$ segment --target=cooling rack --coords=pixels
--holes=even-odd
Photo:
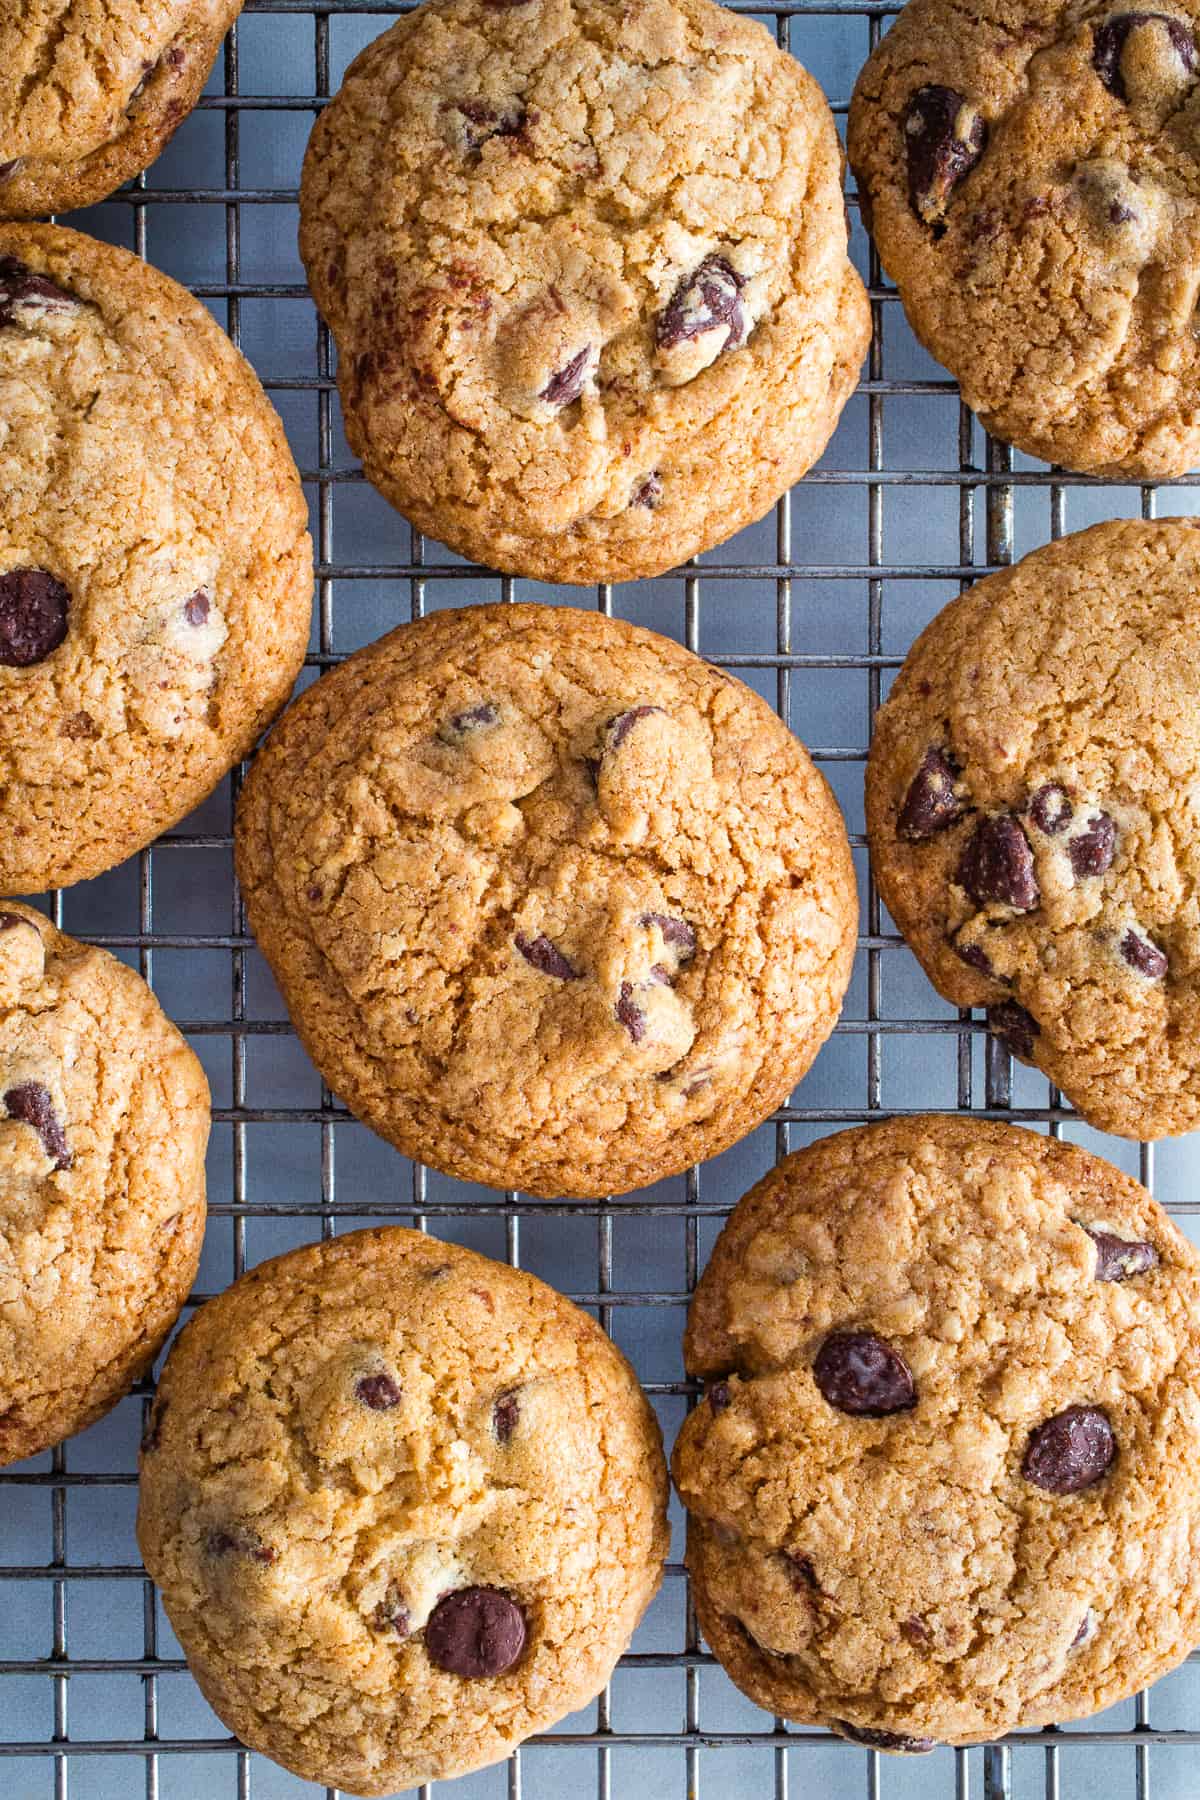
[[[680,1340],[688,1295],[729,1206],[776,1157],[846,1124],[933,1107],[1009,1119],[1090,1144],[1154,1186],[1186,1230],[1200,1206],[1190,1195],[1196,1156],[1184,1144],[1134,1147],[1087,1131],[1041,1075],[1013,1065],[976,1016],[947,1008],[926,984],[883,911],[866,866],[860,787],[872,716],[915,631],[970,579],[1069,529],[1115,515],[1154,516],[1160,490],[1099,483],[1045,468],[985,439],[946,375],[917,349],[852,210],[854,253],[869,282],[876,332],[863,380],[821,465],[755,529],[657,581],[587,592],[516,581],[473,568],[412,532],[365,484],[340,432],[331,343],[308,298],[294,246],[298,171],[310,124],[354,54],[408,6],[395,0],[248,0],[200,105],[148,176],[77,222],[150,258],[199,294],[251,359],[283,415],[311,502],[319,579],[306,682],[391,626],[447,604],[518,597],[589,605],[665,632],[757,687],[812,749],[846,811],[863,889],[862,935],[845,1017],[806,1082],[765,1127],[703,1168],[626,1199],[556,1205],[464,1186],[410,1164],[355,1123],[322,1086],[299,1047],[246,925],[231,866],[237,775],[176,832],[103,879],[43,900],[54,920],[139,967],[201,1055],[215,1092],[209,1226],[195,1304],[258,1260],[309,1239],[381,1220],[414,1224],[532,1269],[592,1311],[632,1357],[671,1441],[692,1395],[681,1369]],[[0,1790],[8,1800],[270,1800],[337,1793],[291,1777],[233,1741],[199,1696],[136,1554],[136,1454],[148,1384],[99,1425],[49,1454],[0,1473]],[[1077,1727],[1019,1734],[999,1746],[896,1760],[770,1718],[742,1700],[704,1648],[688,1601],[679,1514],[664,1588],[604,1695],[493,1771],[436,1787],[438,1800],[850,1800],[1071,1800],[1195,1800],[1200,1791],[1200,1681],[1194,1661],[1135,1700]],[[842,123],[856,71],[899,7],[874,0],[731,2],[767,25],[822,82]],[[1163,511],[1197,512],[1196,489],[1166,482]]]

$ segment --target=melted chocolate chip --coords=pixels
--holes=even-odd
[[[809,1556],[784,1550],[781,1554],[788,1573],[788,1577],[793,1590],[798,1593],[819,1592],[820,1590],[813,1562]]]
[[[1137,929],[1131,927],[1126,929],[1119,942],[1120,954],[1128,965],[1136,971],[1149,979],[1158,980],[1166,976],[1169,966],[1167,956]]]
[[[724,332],[723,350],[736,349],[743,341],[746,330],[745,316],[740,297],[744,282],[725,258],[714,254],[705,258],[693,274],[684,278],[658,317],[655,328],[656,341],[660,349],[667,350],[712,331]]]
[[[664,713],[664,709],[656,705],[642,704],[621,712],[610,719],[605,728],[605,749],[611,752],[620,748],[634,728],[644,719],[652,715]]]
[[[1120,1282],[1140,1274],[1157,1265],[1159,1258],[1157,1251],[1150,1242],[1141,1240],[1127,1240],[1105,1230],[1085,1224],[1081,1227],[1093,1241],[1096,1247],[1095,1279],[1101,1283]]]
[[[1099,812],[1081,833],[1070,839],[1067,848],[1074,875],[1079,879],[1098,876],[1106,872],[1112,864],[1115,849],[1116,833],[1115,824],[1109,815]]]
[[[717,1381],[708,1387],[705,1396],[713,1411],[718,1412],[725,1410],[732,1403],[732,1391],[728,1381]]]
[[[1052,1416],[1031,1432],[1021,1467],[1023,1478],[1049,1493],[1062,1496],[1075,1493],[1096,1485],[1106,1474],[1117,1456],[1117,1446],[1107,1416],[1097,1407],[1079,1405]]]
[[[497,1397],[493,1405],[492,1416],[492,1426],[495,1437],[501,1445],[507,1445],[515,1432],[520,1416],[520,1407],[517,1390],[510,1390]]]
[[[426,1651],[431,1661],[442,1670],[469,1680],[497,1676],[516,1664],[525,1646],[527,1630],[523,1611],[509,1596],[493,1588],[473,1587],[452,1592],[440,1599],[426,1625],[424,1635]]]
[[[80,304],[76,297],[47,278],[35,274],[15,257],[0,257],[0,328],[11,326],[15,321],[19,308],[34,305],[44,311],[63,313]]]
[[[850,1741],[860,1745],[900,1754],[924,1754],[932,1751],[938,1746],[934,1740],[868,1728],[860,1728],[843,1721],[834,1721],[834,1727],[839,1734]]]
[[[411,1631],[411,1621],[408,1609],[404,1604],[396,1587],[390,1583],[383,1598],[372,1611],[372,1625],[375,1631],[381,1633],[390,1632],[401,1639],[407,1638]]]
[[[20,568],[0,574],[0,666],[27,667],[40,663],[62,644],[67,634],[70,596],[65,586],[46,571],[32,568]]]
[[[524,108],[518,107],[499,113],[482,101],[468,100],[457,104],[456,109],[466,121],[466,137],[468,149],[478,151],[487,140],[494,138],[514,138],[520,136],[528,123],[528,114]]]
[[[499,722],[500,716],[498,708],[492,703],[484,701],[468,708],[452,716],[439,727],[437,735],[443,742],[456,746],[473,733],[493,726]]]
[[[143,1454],[150,1454],[160,1447],[162,1423],[168,1408],[169,1403],[164,1399],[156,1397],[150,1407],[140,1442],[140,1448]]]
[[[199,589],[187,599],[184,605],[185,619],[190,626],[198,628],[207,623],[210,612],[210,597],[205,589]]]
[[[903,124],[907,161],[908,191],[913,210],[925,224],[940,225],[954,191],[980,160],[987,143],[987,125],[980,112],[961,94],[946,86],[928,85],[914,93],[905,112]]]
[[[1052,783],[1043,786],[1034,793],[1029,804],[1029,811],[1035,825],[1046,835],[1055,836],[1067,829],[1073,817],[1074,809],[1065,789],[1060,784]]]
[[[402,1395],[400,1386],[389,1373],[382,1371],[374,1374],[360,1377],[355,1383],[354,1392],[356,1399],[369,1410],[380,1411],[390,1410],[400,1403]]]
[[[642,506],[652,511],[656,509],[662,499],[663,485],[659,471],[652,471],[642,482],[634,492],[629,502],[630,506]]]
[[[633,988],[629,982],[622,982],[615,1008],[615,1016],[628,1032],[633,1043],[640,1043],[645,1036],[646,1018],[644,1011],[638,1006],[633,997]]]
[[[911,841],[924,841],[955,823],[967,809],[954,790],[960,771],[950,755],[938,746],[931,746],[926,751],[908,789],[899,814],[898,827],[901,836]]]
[[[514,941],[517,949],[524,959],[540,972],[548,976],[565,981],[581,979],[582,974],[543,933],[533,937],[518,932]]]
[[[1011,1053],[1025,1060],[1032,1059],[1035,1038],[1040,1035],[1040,1026],[1031,1014],[1015,1001],[1003,1001],[987,1008],[987,1022],[989,1030],[1007,1046]]]
[[[644,926],[657,926],[665,944],[677,949],[679,963],[684,964],[693,959],[696,949],[696,935],[692,926],[685,920],[653,912],[641,914],[639,922]]]
[[[3,1096],[7,1117],[28,1124],[37,1132],[47,1156],[53,1159],[56,1170],[66,1170],[72,1166],[72,1156],[68,1147],[63,1127],[55,1113],[52,1098],[47,1088],[40,1083],[30,1082],[11,1087]]]
[[[592,352],[590,344],[575,355],[562,369],[555,372],[539,395],[540,399],[551,405],[563,407],[577,400],[582,392]]]
[[[961,944],[955,943],[953,947],[958,958],[989,978],[995,974],[993,964],[981,945],[975,943]]]
[[[268,1566],[275,1562],[277,1553],[273,1547],[266,1545],[254,1534],[243,1528],[212,1529],[206,1536],[205,1547],[210,1556],[220,1556],[233,1553],[244,1556],[261,1565]]]
[[[961,857],[956,879],[972,898],[982,904],[993,902],[1005,904],[1020,912],[1030,911],[1038,905],[1040,897],[1031,848],[1022,827],[1012,814],[1002,814],[982,820],[976,828]]]
[[[1163,32],[1181,73],[1190,74],[1197,70],[1197,53],[1191,33],[1180,19],[1156,12],[1136,11],[1111,17],[1095,29],[1092,62],[1100,81],[1119,100],[1125,101],[1129,98],[1121,65],[1128,39],[1133,29],[1150,25]]]
[[[830,1405],[852,1416],[881,1417],[914,1408],[917,1400],[912,1374],[901,1355],[875,1334],[865,1331],[839,1331],[826,1338],[813,1362],[813,1375],[820,1392]]]

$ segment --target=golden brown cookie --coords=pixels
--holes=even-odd
[[[420,529],[483,563],[554,581],[587,582],[654,575],[757,520],[820,456],[856,379],[869,337],[868,300],[847,258],[840,144],[821,89],[760,25],[707,0],[429,0],[359,55],[313,133],[303,175],[301,246],[314,296],[339,344],[339,382],[348,436],[372,482]]]
[[[143,1555],[202,1692],[239,1738],[309,1780],[372,1796],[467,1772],[504,1757],[524,1738],[584,1704],[601,1689],[658,1585],[667,1544],[665,1469],[658,1426],[626,1360],[589,1316],[532,1276],[415,1232],[394,1228],[357,1232],[265,1262],[199,1311],[171,1352],[159,1388],[143,1453],[138,1534]]]
[[[1200,832],[1192,799],[1200,778],[1200,525],[1191,520],[1104,523],[1034,552],[1009,571],[986,578],[942,611],[919,636],[878,718],[867,774],[867,824],[876,875],[885,903],[940,993],[959,1006],[987,1006],[989,1022],[1014,1053],[1043,1069],[1093,1125],[1124,1136],[1153,1138],[1190,1131],[1200,1119]]]
[[[675,1445],[673,1474],[689,1513],[688,1561],[701,1628],[735,1683],[767,1710],[883,1750],[917,1751],[1088,1715],[1127,1697],[1177,1664],[1200,1639],[1200,1265],[1196,1253],[1139,1183],[1083,1150],[995,1122],[930,1115],[843,1132],[788,1157],[737,1205],[693,1297],[684,1351],[689,1372],[710,1384]]]
[[[307,647],[313,570],[305,501],[282,427],[252,371],[198,301],[136,257],[65,229],[0,225],[0,893],[30,893],[94,876],[140,848],[195,807],[249,748],[290,691]]]
[[[209,1090],[198,1061],[138,975],[110,955],[57,932],[40,913],[10,903],[0,910],[0,1466],[32,1455],[92,1423],[117,1402],[146,1370],[177,1316],[196,1273],[205,1218],[204,1160],[209,1128]]]
[[[989,430],[1047,461],[1109,476],[1172,476],[1200,460],[1200,343],[1194,326],[1200,281],[1200,58],[1196,36],[1200,4],[1146,10],[1048,0],[1002,0],[985,12],[946,0],[911,0],[872,56],[858,79],[850,114],[848,150],[880,254],[919,339],[958,378],[965,398]]]
[[[241,9],[242,0],[6,0],[0,11],[0,218],[29,218],[90,206],[151,164],[200,96],[224,36]]]
[[[394,632],[327,675],[290,710],[255,763],[239,808],[236,860],[251,924],[313,1061],[354,1112],[408,1154],[456,1176],[540,1195],[597,1195],[643,1186],[717,1153],[762,1121],[799,1081],[835,1023],[849,977],[858,911],[848,841],[829,787],[773,711],[746,687],[665,638],[596,613],[526,604],[445,610]]]

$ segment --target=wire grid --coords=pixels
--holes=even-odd
[[[226,864],[227,928],[201,932],[155,928],[155,850],[136,858],[136,930],[94,930],[71,896],[49,896],[52,918],[133,962],[153,986],[156,954],[218,952],[228,956],[228,1005],[182,1025],[210,1068],[227,1054],[228,1104],[214,1106],[214,1125],[228,1127],[229,1165],[210,1186],[210,1238],[229,1230],[233,1276],[248,1264],[247,1222],[291,1219],[298,1239],[371,1219],[391,1219],[446,1232],[490,1220],[512,1265],[522,1262],[522,1223],[582,1219],[595,1227],[595,1280],[561,1283],[609,1329],[624,1309],[674,1308],[680,1317],[716,1228],[740,1192],[693,1168],[674,1197],[555,1204],[447,1191],[414,1165],[407,1192],[365,1200],[337,1192],[338,1136],[357,1128],[324,1087],[316,1105],[252,1104],[250,1058],[257,1046],[281,1056],[291,1029],[280,1016],[260,1018],[250,1001],[252,945],[229,859],[238,775],[232,777],[223,821],[190,821],[166,840],[172,854],[220,852]],[[712,661],[771,684],[780,717],[791,722],[794,676],[825,671],[865,671],[869,716],[902,655],[884,650],[884,595],[887,582],[966,582],[1014,559],[1014,497],[1031,487],[1047,496],[1051,537],[1065,531],[1067,490],[1103,485],[1035,466],[1015,467],[1010,449],[987,439],[983,467],[974,460],[977,426],[959,401],[956,468],[886,468],[883,407],[888,396],[955,395],[946,376],[886,377],[887,321],[903,324],[871,248],[869,286],[875,328],[866,375],[867,467],[819,467],[806,482],[862,491],[866,507],[866,563],[800,561],[793,540],[793,496],[775,508],[773,559],[693,563],[661,579],[670,590],[682,583],[682,641]],[[50,1652],[0,1659],[0,1677],[51,1684],[51,1721],[43,1737],[22,1736],[0,1684],[0,1776],[6,1796],[237,1796],[323,1791],[291,1781],[226,1736],[172,1731],[163,1718],[164,1684],[190,1680],[137,1560],[92,1556],[84,1533],[68,1532],[70,1496],[136,1488],[131,1433],[122,1467],[74,1467],[83,1438],[0,1477],[3,1520],[30,1488],[49,1503],[49,1560],[0,1565],[0,1625],[16,1583],[36,1582],[51,1592]],[[1151,1797],[1151,1746],[1172,1746],[1194,1772],[1200,1724],[1153,1728],[1146,1694],[1132,1704],[1132,1723],[1023,1733],[1008,1744],[902,1762],[768,1719],[748,1706],[722,1729],[702,1720],[701,1679],[721,1681],[685,1600],[676,1647],[630,1653],[620,1668],[674,1683],[655,1695],[649,1723],[629,1730],[615,1723],[611,1688],[599,1697],[585,1729],[550,1731],[510,1758],[487,1793],[532,1800],[539,1752],[563,1752],[547,1792],[620,1796],[774,1795],[956,1796],[956,1800],[1060,1800],[1063,1758],[1081,1746],[1123,1748],[1119,1760],[1074,1757],[1094,1793]],[[109,204],[126,209],[119,237],[146,254],[148,214],[154,207],[207,205],[224,210],[224,268],[193,291],[221,308],[234,343],[243,343],[243,301],[304,301],[304,286],[243,278],[243,206],[295,205],[296,188],[242,185],[242,120],[249,112],[315,114],[331,91],[331,24],[358,15],[381,31],[409,0],[248,0],[246,15],[304,15],[312,19],[312,91],[258,96],[240,91],[238,29],[233,28],[200,111],[223,119],[223,166],[206,185],[156,189],[143,177]],[[953,1103],[978,1115],[1023,1121],[1061,1135],[1076,1118],[1052,1087],[1044,1103],[1014,1105],[1012,1062],[971,1013],[950,1014],[923,988],[922,1015],[891,1017],[884,1006],[883,958],[907,955],[868,879],[859,966],[866,964],[863,1017],[844,1017],[836,1035],[859,1040],[865,1076],[862,1104],[785,1106],[768,1126],[776,1160],[790,1150],[796,1130],[813,1137],[838,1126],[925,1108],[883,1105],[884,1040],[903,1033],[919,1051],[948,1036],[956,1051]],[[424,613],[429,583],[487,580],[508,601],[517,584],[447,557],[410,531],[408,559],[349,561],[334,553],[334,493],[363,477],[337,449],[332,342],[317,320],[311,373],[281,377],[260,366],[268,391],[316,398],[316,464],[303,472],[316,501],[317,609],[309,667],[317,674],[335,663],[334,586],[384,578],[407,589],[407,605],[388,621]],[[957,490],[958,562],[887,561],[884,545],[884,496],[893,486]],[[259,1201],[247,1194],[247,1127],[317,1128],[320,1199]],[[795,585],[847,580],[866,585],[866,652],[798,649]],[[774,584],[774,649],[713,650],[702,641],[702,589],[718,582]],[[807,62],[815,20],[863,19],[866,54],[898,7],[880,0],[730,0],[735,9],[764,18],[787,50],[795,18],[805,20]],[[86,1676],[133,1676],[143,1685],[141,1734],[71,1733],[70,1683]],[[622,1236],[635,1220],[678,1221],[683,1237],[681,1284],[627,1288],[618,1277]],[[140,1654],[72,1654],[69,1617],[93,1581],[119,1585],[113,1628],[141,1616]],[[863,744],[810,745],[827,774],[866,761]],[[643,1383],[659,1406],[692,1404],[693,1387],[675,1376]],[[752,1773],[714,1784],[715,1753],[758,1752]],[[1140,1145],[1136,1172],[1153,1185],[1153,1147]],[[1146,485],[1136,495],[1142,517],[1154,516],[1156,489]],[[666,1591],[687,1583],[680,1561],[668,1564]],[[436,1785],[446,1796],[486,1791],[467,1782]],[[1200,1792],[1200,1774],[1186,1775],[1170,1794]],[[614,611],[613,589],[599,586],[598,608]],[[171,1777],[180,1757],[191,1772],[181,1787]],[[145,1383],[131,1404],[144,1412],[152,1386]],[[976,558],[981,496],[985,556]]]

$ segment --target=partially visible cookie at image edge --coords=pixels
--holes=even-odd
[[[517,0],[429,0],[360,53],[312,134],[301,193],[301,247],[314,297],[336,336],[345,429],[372,482],[421,530],[482,563],[547,580],[583,582],[648,577],[726,538],[761,515],[821,454],[856,379],[870,333],[864,286],[848,260],[840,145],[821,89],[760,25],[704,0]]]

